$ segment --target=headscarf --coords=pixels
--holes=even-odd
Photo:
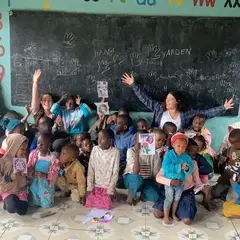
[[[0,126],[5,130],[6,137],[7,136],[12,133],[12,131],[20,125],[24,123],[23,122],[17,119],[8,118],[4,118],[6,119],[2,119],[0,122]]]
[[[3,176],[12,174],[13,170],[13,159],[16,155],[17,152],[23,143],[28,140],[26,137],[20,134],[16,133],[12,134],[10,134],[6,139],[7,148],[5,153],[0,162],[0,176],[3,177]],[[18,181],[14,181],[6,184],[1,181],[0,182],[0,194],[6,193],[10,193],[9,192],[14,194],[20,191],[26,191],[27,185],[26,177],[21,175],[18,179]]]
[[[18,133],[12,133],[14,134],[10,134],[6,139],[6,146],[7,144],[6,152],[3,158],[8,157],[15,157],[17,152],[22,144],[26,141],[28,141],[28,139],[24,136]]]

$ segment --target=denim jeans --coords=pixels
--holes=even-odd
[[[182,193],[184,189],[184,185],[178,186],[179,187],[174,187],[166,186],[165,184],[165,194],[164,209],[170,209],[173,202],[177,205],[180,200]]]

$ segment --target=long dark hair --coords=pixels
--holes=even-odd
[[[41,103],[40,104],[39,109],[37,113],[34,115],[35,123],[37,126],[39,122],[39,120],[43,117],[47,117]],[[54,99],[54,97],[51,93],[47,92],[45,93],[43,93],[40,98],[40,101],[42,101],[44,95],[47,95],[51,97],[53,103],[54,101],[53,97]]]
[[[164,110],[168,110],[166,108],[166,98],[168,94],[170,94],[176,99],[177,105],[177,110],[180,112],[185,112],[189,110],[189,107],[183,95],[180,91],[171,91],[173,92],[169,92],[166,96],[164,102],[162,104],[162,108],[163,106]]]

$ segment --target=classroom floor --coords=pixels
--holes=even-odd
[[[198,205],[198,212],[195,221],[191,226],[187,226],[180,222],[174,223],[174,227],[163,227],[160,220],[155,219],[152,214],[152,203],[140,203],[134,207],[129,206],[124,203],[117,203],[116,207],[113,211],[114,218],[110,223],[104,224],[94,223],[90,222],[85,225],[81,224],[86,215],[90,210],[83,207],[78,204],[74,203],[67,199],[59,201],[53,209],[58,214],[41,219],[34,219],[34,212],[43,212],[43,209],[30,208],[28,215],[21,217],[17,215],[11,215],[0,209],[0,239],[7,240],[87,240],[91,239],[128,240],[134,239],[137,240],[156,240],[160,239],[173,240],[177,239],[182,240],[198,240],[215,239],[240,240],[240,220],[229,220],[221,215],[221,206],[216,211],[210,212]]]

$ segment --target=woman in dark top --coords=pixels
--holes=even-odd
[[[143,104],[147,107],[154,113],[152,127],[158,127],[162,128],[166,122],[172,122],[176,125],[178,130],[183,129],[188,129],[191,119],[197,114],[202,114],[206,116],[206,118],[212,118],[224,114],[228,110],[234,107],[233,99],[226,100],[224,105],[206,110],[195,110],[186,108],[183,102],[182,96],[180,92],[170,92],[167,96],[164,103],[157,101],[151,99],[147,94],[143,92],[140,88],[135,82],[133,76],[126,73],[122,76],[122,82],[130,86],[133,90],[135,94]]]

